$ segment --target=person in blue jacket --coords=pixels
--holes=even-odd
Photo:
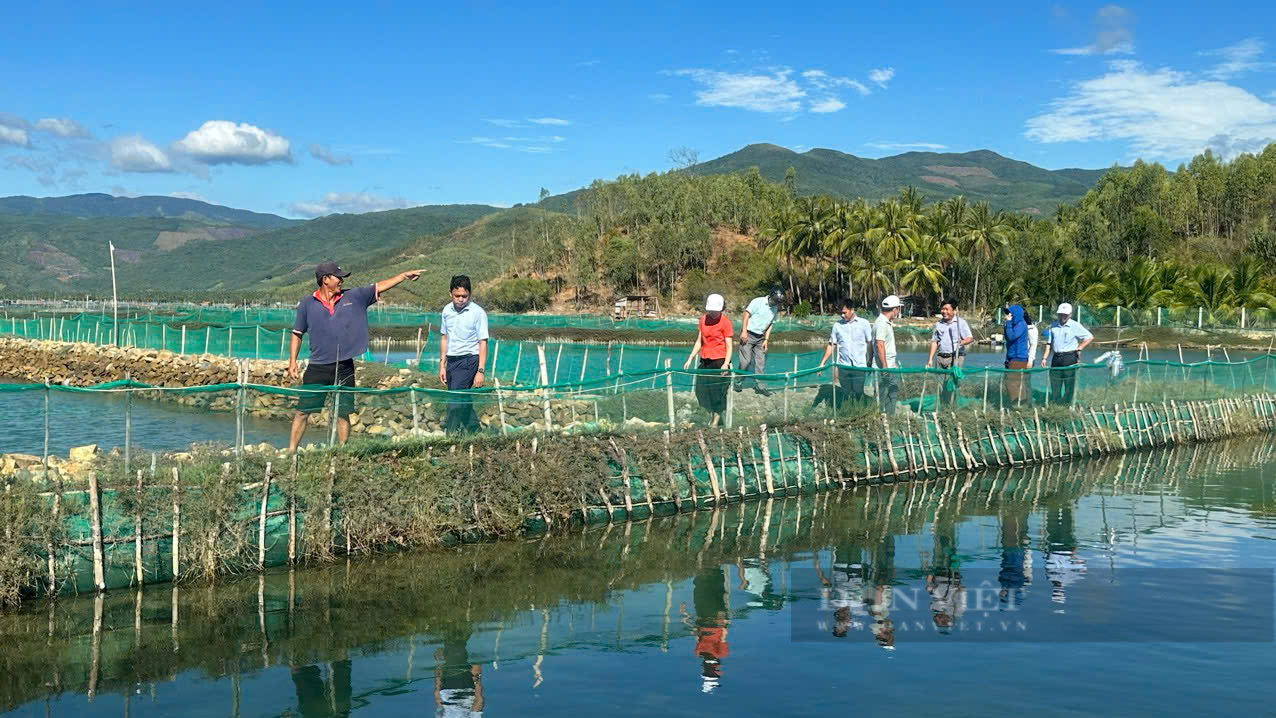
[[[1006,350],[1005,369],[1022,370],[1029,368],[1028,345],[1028,327],[1024,319],[1024,307],[1015,303],[1004,310],[1004,333]],[[1026,397],[1026,392],[1029,384],[1027,375],[1015,372],[1005,375],[1004,390],[1009,401],[1013,404],[1020,404]]]

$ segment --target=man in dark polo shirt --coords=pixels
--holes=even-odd
[[[310,362],[301,380],[304,386],[355,386],[354,358],[367,351],[369,340],[367,308],[379,299],[380,294],[396,286],[403,281],[417,279],[421,270],[408,271],[370,285],[353,289],[342,289],[343,280],[350,275],[334,262],[325,262],[318,265],[315,272],[318,288],[313,294],[303,297],[297,306],[290,347],[288,375],[294,380],[300,375],[297,360],[303,334],[310,334]],[[294,453],[305,432],[307,415],[324,409],[328,392],[314,391],[299,398],[291,429],[289,450]],[[337,437],[344,444],[349,434],[349,416],[353,409],[353,394],[340,394],[337,410]]]

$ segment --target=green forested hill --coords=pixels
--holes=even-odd
[[[216,292],[254,294],[273,287],[306,280],[317,262],[330,258],[352,266],[393,253],[425,237],[448,234],[499,209],[484,205],[443,205],[355,215],[333,215],[272,230],[191,219],[142,217],[94,217],[0,214],[0,247],[9,261],[0,264],[0,297],[59,294],[97,294],[110,291],[108,241],[115,243],[117,271],[121,293],[133,297],[163,297],[181,294],[207,296]]]
[[[40,198],[25,196],[0,197],[0,215],[44,215],[85,218],[128,217],[170,218],[226,224],[243,227],[269,229],[291,226],[301,222],[273,215],[226,207],[192,199],[164,196],[119,197],[100,193],[92,193],[57,197]]]
[[[770,144],[754,144],[725,156],[695,165],[686,171],[699,175],[730,173],[757,167],[766,179],[780,183],[791,166],[796,170],[796,189],[800,195],[829,195],[848,199],[862,197],[873,201],[895,195],[903,186],[914,185],[929,199],[941,199],[961,194],[973,201],[987,201],[994,209],[1049,214],[1059,203],[1075,202],[1089,190],[1107,170],[1047,170],[985,150],[962,153],[911,152],[879,159],[867,159],[829,149],[814,149],[801,153]]]

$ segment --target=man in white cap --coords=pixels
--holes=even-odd
[[[1047,330],[1046,344],[1041,363],[1042,368],[1049,366],[1053,369],[1050,376],[1050,390],[1051,400],[1065,404],[1072,403],[1077,376],[1075,368],[1070,368],[1080,363],[1080,354],[1093,340],[1093,334],[1077,321],[1071,319],[1073,308],[1071,303],[1060,303],[1057,309],[1057,318]]]
[[[897,295],[892,294],[882,300],[880,312],[873,325],[874,345],[874,357],[877,367],[883,369],[898,369],[897,355],[893,321],[900,315],[901,301]],[[889,415],[894,413],[899,389],[899,379],[893,372],[878,372],[878,393],[883,411]]]
[[[710,294],[706,301],[706,312],[699,320],[697,336],[690,354],[684,364],[684,370],[691,368],[693,361],[699,358],[698,368],[702,370],[721,370],[721,376],[701,376],[697,379],[695,392],[699,402],[710,414],[710,426],[718,426],[725,408],[730,382],[729,375],[733,350],[733,325],[724,312],[725,301],[721,294]]]

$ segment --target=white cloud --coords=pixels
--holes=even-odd
[[[11,145],[25,148],[30,146],[30,140],[26,129],[0,124],[0,145]]]
[[[416,205],[401,197],[385,197],[365,192],[342,193],[330,192],[318,200],[293,202],[289,207],[289,213],[306,217],[316,217],[338,213],[362,214],[363,213],[405,208]]]
[[[110,144],[111,163],[118,169],[125,172],[172,172],[172,164],[165,152],[139,135],[116,137]]]
[[[1210,147],[1228,156],[1276,137],[1276,104],[1263,100],[1243,88],[1167,68],[1150,70],[1133,61],[1116,61],[1103,75],[1076,83],[1067,95],[1052,102],[1048,111],[1027,120],[1025,136],[1042,143],[1104,141],[1127,141],[1136,154],[1153,159],[1184,159]]]
[[[234,164],[257,165],[275,162],[292,162],[289,139],[246,123],[237,123],[221,120],[210,120],[172,145],[175,150],[205,164]]]
[[[207,199],[198,193],[181,191],[170,192],[169,196],[175,198],[186,199],[204,202],[208,202]]]
[[[791,76],[792,71],[788,69],[777,70],[769,74],[732,73],[702,69],[685,69],[672,72],[675,76],[689,77],[704,88],[696,93],[698,105],[713,107],[728,107],[768,113],[795,112],[801,109],[801,101],[807,94]]]
[[[1205,74],[1211,78],[1223,80],[1245,72],[1269,69],[1275,67],[1276,63],[1259,60],[1264,50],[1264,45],[1262,41],[1256,38],[1249,38],[1241,41],[1231,46],[1215,50],[1202,52],[1201,55],[1222,57],[1223,61],[1214,67],[1207,70]]]
[[[597,59],[593,59],[575,63],[577,67],[590,67],[599,65],[602,61]]]
[[[59,137],[68,138],[72,137],[83,138],[92,136],[88,129],[70,118],[42,118],[36,122],[35,129],[49,133]]]
[[[566,126],[572,124],[568,120],[552,117],[544,117],[540,118],[528,118],[527,121],[531,123],[539,125],[562,126]]]
[[[334,154],[327,146],[314,143],[309,146],[309,152],[312,157],[333,166],[346,165],[350,165],[353,161],[351,156],[345,155]]]
[[[510,149],[522,152],[539,154],[553,151],[551,145],[565,142],[567,138],[557,135],[548,136],[505,136],[501,137],[479,136],[473,136],[467,139],[457,141],[463,144],[474,144],[497,149]]]
[[[1051,50],[1054,54],[1071,55],[1130,54],[1134,52],[1133,35],[1134,14],[1130,10],[1111,3],[1099,9],[1093,19],[1093,33],[1092,42],[1086,46]]]
[[[816,113],[830,113],[839,111],[846,107],[845,103],[835,98],[830,97],[820,101],[812,103],[810,107],[810,111]]]
[[[672,97],[668,94],[664,93],[653,93],[647,95],[647,99],[653,102],[659,103],[663,103],[668,101]]]
[[[868,74],[870,80],[884,89],[886,88],[888,83],[895,75],[895,69],[891,66],[886,68],[876,68],[871,70]]]
[[[829,92],[839,87],[850,87],[864,97],[872,92],[866,85],[852,78],[833,76],[822,70],[814,69],[805,71],[801,75],[815,90]]]
[[[904,151],[917,150],[936,151],[948,149],[946,145],[934,143],[922,142],[868,142],[864,146],[876,149],[890,151]]]
[[[518,120],[504,119],[484,119],[484,121],[497,126],[505,128],[515,128],[524,126],[523,122]]]

